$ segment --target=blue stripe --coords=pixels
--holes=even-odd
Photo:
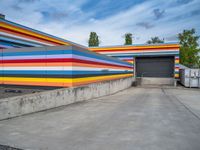
[[[130,56],[128,57],[133,56],[146,56],[161,55],[175,55],[180,53],[175,51],[176,52],[171,51],[173,52],[164,52],[156,53],[152,52],[146,53],[148,52],[142,53],[133,53],[135,54],[131,53],[129,53],[123,54],[125,53],[115,54],[106,54],[106,55],[114,57],[121,56],[119,57],[124,56],[128,56],[126,57]]]
[[[102,60],[113,62],[122,64],[130,66],[133,66],[131,64],[120,60],[118,60],[115,58],[111,59],[113,58],[109,58],[106,56],[100,55],[93,53],[95,54],[91,53],[87,53],[87,52],[88,51],[84,52],[73,50],[73,52],[71,53],[82,56],[90,57]]]
[[[13,38],[0,37],[0,39],[6,41],[15,43],[19,44],[17,43],[31,46],[37,46],[35,47],[40,46],[44,46],[41,44],[36,44],[31,42],[27,42],[23,40],[11,39]]]
[[[78,44],[64,39],[51,35],[37,30],[33,29],[29,27],[24,26],[10,21],[4,19],[0,19],[0,23],[1,21],[15,26],[26,29],[27,30],[35,32],[40,34],[43,35],[50,37],[54,39],[56,39],[62,42],[64,42],[75,45],[79,46],[84,47],[84,46]]]
[[[0,44],[7,46],[12,46],[12,44],[6,42],[0,41]]]
[[[112,56],[115,58],[130,58],[130,59],[134,57],[126,56]]]
[[[23,52],[5,52],[4,51],[3,56],[23,56],[38,55],[47,55],[62,54],[71,54],[72,52],[71,51],[73,50],[49,50],[45,51],[37,51]]]
[[[69,50],[55,50],[39,51],[23,52],[5,52],[4,51],[3,56],[28,56],[33,55],[31,56],[36,55],[46,55],[63,54],[73,54],[81,56],[89,57],[90,58],[94,58],[100,60],[100,61],[105,60],[105,61],[119,63],[119,65],[123,65],[121,64],[128,66],[133,66],[130,63],[124,62],[120,60],[118,60],[114,58],[113,59],[111,58],[106,57],[108,56],[98,55],[92,54],[75,50],[71,50],[67,49]]]
[[[21,47],[25,47],[19,44],[12,43],[0,41],[0,44],[5,46],[9,46],[11,48],[16,48],[17,46],[17,48]]]
[[[179,67],[179,64],[175,64],[175,67]]]
[[[110,48],[123,47],[124,48],[125,47],[129,48],[127,47],[138,46],[157,46],[168,45],[175,44],[179,44],[179,42],[167,42],[169,43],[165,43],[153,44],[139,44],[125,45],[109,45],[105,46],[93,47],[91,48]]]
[[[37,75],[39,74],[43,75],[47,74],[51,75],[55,74],[53,75],[74,75],[89,74],[103,74],[118,73],[123,73],[128,72],[126,73],[131,73],[134,71],[22,71],[18,70],[20,71],[12,70],[5,70],[4,69],[3,74],[34,74],[32,75],[37,74]]]

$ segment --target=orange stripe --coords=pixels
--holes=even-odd
[[[53,82],[20,82],[14,81],[16,82],[10,81],[3,81],[3,84],[16,85],[24,85],[39,86],[45,86],[60,87],[68,87],[77,86],[84,85],[88,84],[95,83],[102,81],[105,81],[118,79],[123,78],[130,77],[133,75],[128,75],[125,77],[109,77],[104,79],[94,80],[83,82],[69,83],[63,82],[65,83],[61,82],[62,83],[55,82],[57,83]]]
[[[73,65],[70,61],[70,63],[65,62],[67,63],[4,63],[3,66],[6,67],[13,67],[11,66],[15,67],[19,66],[20,67],[25,67],[27,66],[32,67],[36,66],[37,67],[42,66],[46,67],[44,66],[71,66],[84,67],[99,68],[107,68],[118,69],[122,69],[131,70],[133,69],[129,69],[122,67],[117,67],[113,66],[99,65],[88,64],[78,63],[73,63]]]
[[[129,49],[144,49],[155,48],[159,49],[160,48],[178,48],[181,46],[178,44],[166,44],[164,45],[148,45],[134,46],[129,46],[115,47],[103,47],[89,48],[88,49],[93,51],[98,50],[107,50],[114,49],[118,50]]]
[[[86,85],[87,84],[96,83],[102,81],[114,80],[117,79],[129,77],[132,77],[134,75],[128,75],[125,77],[110,77],[103,79],[96,80],[83,82],[79,82],[73,83],[73,86]]]
[[[3,81],[3,84],[16,85],[24,85],[39,86],[45,86],[60,87],[71,87],[72,85],[72,83],[55,83],[41,82],[20,82],[14,81],[16,82],[10,81]]]
[[[30,35],[31,36],[35,37],[49,41],[57,43],[61,45],[65,45],[69,44],[65,42],[57,39],[56,38],[52,38],[52,37],[46,35],[40,34],[36,32],[22,28],[15,26],[2,22],[1,23],[4,27],[5,28],[6,28],[10,30],[15,30],[13,31],[19,32]],[[18,31],[19,30],[21,31]]]
[[[37,42],[37,41],[45,43],[50,44],[57,46],[61,45],[53,42],[50,42],[42,39],[34,38],[36,37],[31,37],[26,35],[20,34],[15,32],[2,29],[0,29],[1,32],[3,32],[14,35],[22,37],[28,39],[26,40],[31,39],[36,41],[33,42]],[[39,42],[38,44],[40,44]]]
[[[137,49],[129,49],[123,48],[125,49],[118,50],[114,49],[104,50],[93,50],[96,52],[117,52],[132,51],[140,51],[138,52],[143,51],[155,51],[153,50],[158,51],[160,50],[161,51],[162,50],[167,50],[165,51],[172,50],[179,50],[176,48],[153,48],[149,49],[151,48]]]
[[[153,51],[157,51],[155,52],[159,51],[157,52],[161,51],[165,51],[176,50],[180,50],[176,48],[168,48],[170,49],[162,48],[164,49],[158,48],[160,49],[155,48],[153,49],[131,49],[117,50],[112,49],[114,50],[95,50],[95,52],[102,53],[118,52],[141,52],[146,51],[144,52]]]

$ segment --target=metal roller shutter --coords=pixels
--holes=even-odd
[[[136,76],[139,77],[173,77],[174,75],[174,57],[139,57],[137,58],[136,59]]]

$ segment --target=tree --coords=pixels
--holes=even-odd
[[[126,33],[125,36],[125,44],[123,45],[132,45],[132,34],[130,33]]]
[[[151,39],[147,41],[147,44],[153,44],[164,43],[164,39],[161,40],[160,38],[156,36],[157,37],[151,37]]]
[[[91,47],[99,46],[99,38],[96,32],[91,32],[90,35],[88,43],[88,46]]]
[[[196,37],[195,32],[196,34],[195,29],[190,29],[192,30],[183,30],[183,32],[178,34],[178,36],[180,43],[180,63],[186,66],[191,67],[199,67],[200,63],[199,65],[200,60],[199,53],[200,51],[198,43],[199,36],[197,36]]]

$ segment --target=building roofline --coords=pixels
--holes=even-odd
[[[0,22],[4,22],[12,25],[17,26],[21,28],[23,28],[27,30],[35,32],[39,34],[45,35],[46,36],[51,37],[64,42],[68,43],[73,46],[75,46],[86,49],[105,48],[113,48],[120,47],[118,48],[122,47],[121,48],[125,47],[144,46],[155,46],[170,45],[175,44],[179,45],[179,43],[177,42],[169,42],[165,43],[153,44],[140,44],[124,45],[109,45],[105,46],[93,47],[88,47],[74,42],[67,40],[58,37],[44,32],[31,28],[17,23],[4,19],[0,18]]]
[[[12,25],[17,26],[21,28],[25,28],[24,29],[32,31],[46,36],[54,38],[61,41],[66,42],[72,45],[84,48],[88,48],[87,47],[80,44],[78,44],[74,42],[67,40],[66,40],[62,38],[60,38],[56,36],[43,32],[29,27],[16,23],[5,19],[0,18],[0,22],[4,22]]]
[[[111,45],[105,46],[93,47],[89,47],[89,49],[98,48],[108,48],[123,47],[127,47],[142,46],[155,46],[170,45],[179,45],[179,43],[177,42],[168,42],[166,43],[152,44],[139,44],[125,45]]]

